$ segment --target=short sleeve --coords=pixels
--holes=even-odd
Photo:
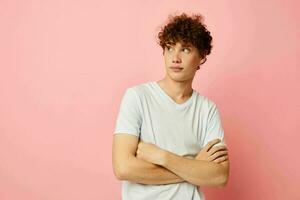
[[[212,103],[212,105],[210,109],[209,110],[207,125],[205,137],[203,146],[208,145],[206,144],[212,140],[219,138],[221,141],[213,146],[227,146],[225,142],[224,131],[222,125],[222,123],[219,111],[215,103]]]
[[[139,106],[139,100],[138,96],[135,91],[131,88],[127,88],[129,89],[126,89],[125,93],[122,98],[121,103],[119,108],[119,112],[117,118],[114,133],[115,134],[125,133],[130,134],[139,137],[140,133],[141,124],[142,122],[140,110],[138,106]]]

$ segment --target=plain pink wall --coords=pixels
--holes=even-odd
[[[114,176],[112,170],[111,153],[113,132],[121,98],[126,88],[144,82],[161,79],[164,75],[162,52],[155,39],[158,28],[167,19],[167,15],[177,11],[201,13],[205,18],[205,22],[213,37],[213,50],[207,61],[198,72],[193,85],[194,89],[214,100],[220,109],[231,162],[231,171],[229,183],[225,189],[203,188],[208,199],[240,199],[247,200],[260,199],[285,200],[300,199],[299,189],[300,179],[299,141],[300,119],[300,59],[299,2],[279,0],[213,1],[182,1],[178,0],[160,1],[142,1],[56,0],[32,1],[1,0],[0,5],[0,192],[0,200],[79,200],[120,199],[121,193],[120,183]]]

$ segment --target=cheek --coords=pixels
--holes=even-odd
[[[197,61],[194,59],[193,59],[189,58],[191,59],[186,59],[185,62],[185,66],[188,67],[189,70],[193,70],[191,69],[195,68],[196,64],[197,66]]]
[[[168,69],[169,67],[172,63],[172,61],[167,59],[165,59],[164,62],[164,67]]]
[[[191,68],[197,68],[197,67],[199,63],[199,59],[195,58],[193,58],[189,60],[189,64]]]

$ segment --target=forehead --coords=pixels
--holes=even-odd
[[[174,41],[170,41],[165,43],[167,44],[165,45],[170,46],[176,46],[176,45],[184,47],[194,47],[191,43],[187,42],[180,41],[172,42]]]

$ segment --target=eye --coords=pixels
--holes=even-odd
[[[190,51],[190,49],[188,48],[183,48],[183,50],[187,50],[185,52],[189,53]]]
[[[169,52],[171,48],[172,50],[172,47],[170,46],[166,46],[166,47]]]

